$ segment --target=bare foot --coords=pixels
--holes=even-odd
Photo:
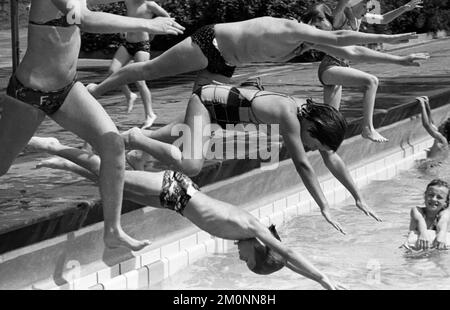
[[[69,166],[67,165],[71,163],[67,160],[59,157],[54,157],[40,162],[36,165],[36,169],[47,168],[63,170]]]
[[[143,134],[140,128],[136,127],[134,127],[126,131],[122,132],[121,135],[125,144],[126,147],[132,149],[136,147],[135,143],[138,138],[138,137],[143,136]]]
[[[92,83],[91,83],[87,85],[86,88],[91,95],[96,98],[97,98],[96,94],[95,92],[98,86],[98,84]]]
[[[61,147],[61,145],[58,139],[50,137],[49,138],[43,137],[39,137],[33,136],[28,143],[27,148],[29,150],[37,151],[46,152],[51,154],[58,151],[57,150]]]
[[[147,129],[151,127],[156,119],[157,119],[157,116],[154,114],[152,115],[147,116],[145,121],[142,127],[140,128],[143,129]]]
[[[126,154],[126,160],[129,165],[135,170],[139,171],[143,171],[145,170],[146,158],[145,160],[144,152],[136,150],[132,150]]]
[[[152,244],[149,240],[145,240],[141,241],[134,239],[129,236],[123,231],[121,229],[111,232],[106,232],[105,230],[104,240],[106,248],[113,249],[123,247],[127,248],[133,251],[139,251]]]
[[[135,93],[131,93],[129,98],[127,98],[127,104],[128,108],[127,109],[127,113],[133,112],[132,111],[134,107],[135,101],[136,101],[138,97]]]
[[[370,140],[377,143],[385,143],[389,141],[388,139],[384,137],[376,131],[373,128],[372,130],[367,127],[366,126],[363,130],[362,137]]]

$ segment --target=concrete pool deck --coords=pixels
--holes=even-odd
[[[86,288],[102,283],[105,287],[111,287],[107,279],[137,268],[139,275],[153,270],[152,282],[162,275],[173,274],[190,256],[190,261],[204,252],[224,248],[224,243],[197,231],[183,219],[164,211],[127,204],[123,208],[128,212],[123,219],[125,229],[137,237],[154,235],[154,243],[146,253],[134,255],[128,252],[104,251],[101,239],[102,223],[95,224],[95,218],[99,221],[100,209],[94,202],[97,196],[95,188],[90,184],[68,174],[46,170],[36,171],[32,169],[34,162],[43,156],[34,154],[25,154],[4,179],[0,188],[0,229],[9,237],[7,245],[11,245],[14,236],[26,243],[36,243],[40,236],[61,236],[32,246],[3,254],[0,258],[0,280],[0,288],[16,288],[31,287],[31,283],[42,282],[37,287],[48,288],[59,285]],[[423,157],[423,150],[428,141],[418,119],[411,116],[418,113],[414,97],[429,94],[437,122],[446,115],[449,95],[450,73],[447,69],[450,63],[448,39],[397,51],[401,54],[424,51],[430,52],[434,57],[421,69],[375,65],[354,65],[380,77],[381,85],[377,101],[376,125],[383,128],[392,141],[387,145],[377,146],[356,137],[348,139],[340,152],[357,177],[363,169],[386,170],[393,163],[403,161],[402,166],[410,166],[411,158]],[[300,188],[299,179],[289,162],[281,163],[280,168],[270,174],[262,174],[256,169],[260,163],[253,161],[226,163],[209,163],[201,185],[215,183],[204,187],[205,191],[217,198],[233,203],[240,204],[264,218],[273,210],[288,209],[290,213],[306,212],[311,209],[311,203]],[[315,74],[318,64],[288,64],[245,67],[237,73],[247,75],[256,70],[262,77],[267,90],[290,93],[300,97],[321,98],[321,90]],[[191,86],[192,75],[184,75],[173,80],[169,79],[152,84],[156,110],[160,115],[158,126],[173,118],[173,114],[184,108]],[[139,118],[140,107],[131,115],[124,115],[121,107],[114,105],[121,99],[115,94],[101,100],[110,114],[125,128],[133,126]],[[344,114],[355,124],[349,132],[351,137],[359,133],[358,120],[362,113],[352,107],[359,106],[361,96],[354,90],[344,90]],[[45,123],[39,134],[57,136],[65,142],[73,143],[74,138],[50,123]],[[331,201],[337,202],[336,196],[345,197],[332,191],[324,168],[316,154],[311,154],[311,160],[324,181],[323,186],[333,192]],[[84,68],[79,76],[84,81],[95,80],[101,73]],[[380,164],[369,166],[360,166],[370,158],[372,162],[385,161],[389,158],[383,169]],[[36,214],[42,220],[59,219],[39,227],[31,225],[37,222]],[[18,213],[28,216],[20,224],[14,221]],[[401,131],[393,124],[401,120],[407,123],[399,128],[409,128],[405,131]],[[181,257],[170,264],[166,258],[174,255]],[[18,273],[20,264],[28,264],[30,268]],[[135,227],[135,222],[142,222],[145,217],[146,227]],[[123,286],[125,275],[113,279]],[[77,261],[80,268],[75,276],[71,266],[77,266]],[[194,238],[197,242],[192,253],[184,251],[194,245]],[[232,169],[245,174],[238,176],[229,173]],[[12,228],[23,227],[22,233]],[[264,196],[264,203],[255,200]],[[299,202],[305,205],[298,209]],[[86,202],[80,204],[80,197]],[[29,183],[24,184],[24,176]],[[83,226],[89,227],[74,231]],[[404,163],[407,157],[409,165]],[[269,204],[273,198],[275,204]],[[227,173],[216,173],[221,170]]]

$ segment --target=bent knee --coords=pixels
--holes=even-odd
[[[119,155],[124,154],[125,150],[125,144],[123,138],[116,132],[110,132],[105,134],[101,137],[97,143],[93,143],[93,147],[101,154],[103,154],[106,152],[109,154],[115,155]]]
[[[182,172],[188,176],[191,177],[197,176],[201,171],[203,167],[203,164],[201,163],[184,163],[182,167]]]
[[[365,87],[370,88],[378,87],[379,83],[379,79],[375,76],[371,75],[368,75],[364,80],[364,85]]]

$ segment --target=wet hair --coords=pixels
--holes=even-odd
[[[333,14],[331,8],[327,5],[323,3],[320,3],[315,5],[306,12],[302,19],[304,23],[311,23],[313,24],[318,21],[325,19],[329,21],[331,25],[333,25],[334,19]]]
[[[308,99],[306,105],[303,105],[297,116],[300,122],[302,118],[312,122],[313,126],[308,131],[312,137],[318,140],[323,145],[328,146],[332,151],[337,151],[344,139],[347,128],[347,122],[341,113],[333,107],[327,105],[315,103],[312,99]]]
[[[450,197],[450,187],[449,183],[440,179],[434,179],[427,185],[426,192],[427,192],[430,187],[435,187],[433,186],[440,187],[444,187],[448,189],[447,199],[446,200],[447,208],[449,207]]]
[[[438,129],[441,134],[446,138],[449,143],[450,143],[450,118],[448,118],[444,123],[440,125]]]
[[[266,245],[262,245],[259,241],[257,241],[254,248],[255,256],[255,266],[250,270],[253,272],[260,275],[266,275],[271,274],[280,270],[285,266],[285,259],[279,254]],[[269,226],[269,230],[272,234],[277,240],[281,241],[281,240],[276,230],[274,225]]]

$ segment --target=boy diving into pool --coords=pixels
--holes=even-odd
[[[124,198],[142,205],[150,205],[175,211],[188,219],[201,229],[217,237],[229,240],[238,240],[239,255],[241,260],[245,261],[249,269],[255,273],[265,275],[278,271],[285,266],[297,273],[317,282],[327,289],[346,289],[342,285],[331,280],[324,274],[312,265],[306,258],[282,244],[274,226],[267,228],[256,218],[248,212],[230,204],[212,198],[201,192],[197,185],[184,174],[168,170],[161,172],[125,171]],[[40,163],[37,167],[47,167],[64,170],[76,173],[97,183],[100,166],[100,158],[92,153],[62,145],[57,139],[33,137],[28,144],[32,148],[65,158],[54,158]],[[154,202],[159,198],[159,204]]]

